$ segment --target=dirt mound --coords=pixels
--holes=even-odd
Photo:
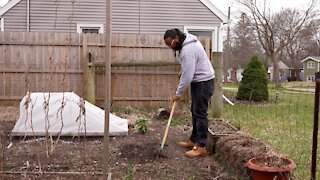
[[[222,137],[217,141],[216,146],[216,150],[219,160],[223,162],[228,168],[240,177],[241,176],[247,179],[250,175],[250,173],[245,166],[246,162],[253,157],[260,156],[264,157],[269,156],[276,155],[269,146],[258,140],[246,134],[241,133],[237,133]]]

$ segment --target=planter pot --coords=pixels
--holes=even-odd
[[[254,157],[247,162],[246,165],[251,171],[252,176],[253,180],[275,180],[273,179],[280,180],[289,180],[291,171],[296,167],[296,164],[291,160],[286,158],[272,157]]]

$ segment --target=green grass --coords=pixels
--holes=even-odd
[[[237,104],[233,106],[225,105],[222,118],[231,123],[242,131],[247,132],[256,138],[261,140],[270,145],[274,148],[276,152],[289,156],[292,159],[297,163],[297,167],[294,171],[295,179],[309,179],[310,175],[312,142],[314,101],[314,95],[301,92],[285,92],[286,88],[274,88],[271,84],[269,87],[269,102],[263,103],[257,103]],[[229,96],[233,96],[237,93],[235,90],[225,89],[224,94]],[[278,92],[278,97],[276,101],[276,92]],[[320,168],[318,168],[318,173],[320,172]]]

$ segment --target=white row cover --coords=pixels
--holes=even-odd
[[[36,93],[29,93],[20,101],[20,116],[15,125],[11,133],[14,136],[45,136],[47,132],[49,136],[104,136],[104,127],[105,111],[98,107],[82,99],[76,94],[72,92],[56,93],[50,93],[38,92]],[[109,130],[109,136],[117,136],[128,135],[128,120],[116,116],[110,113]]]

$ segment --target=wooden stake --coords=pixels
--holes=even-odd
[[[110,89],[111,81],[111,3],[112,5],[111,0],[106,0],[106,19],[105,17],[106,23],[105,22],[106,32],[106,47],[105,49],[106,53],[105,62],[106,60],[105,75],[105,100],[104,105],[105,111],[105,115],[104,136],[104,146],[103,165],[103,180],[108,179],[108,173],[109,169],[108,165],[109,161],[109,123],[110,103],[110,98],[111,92],[110,94],[111,87]]]

